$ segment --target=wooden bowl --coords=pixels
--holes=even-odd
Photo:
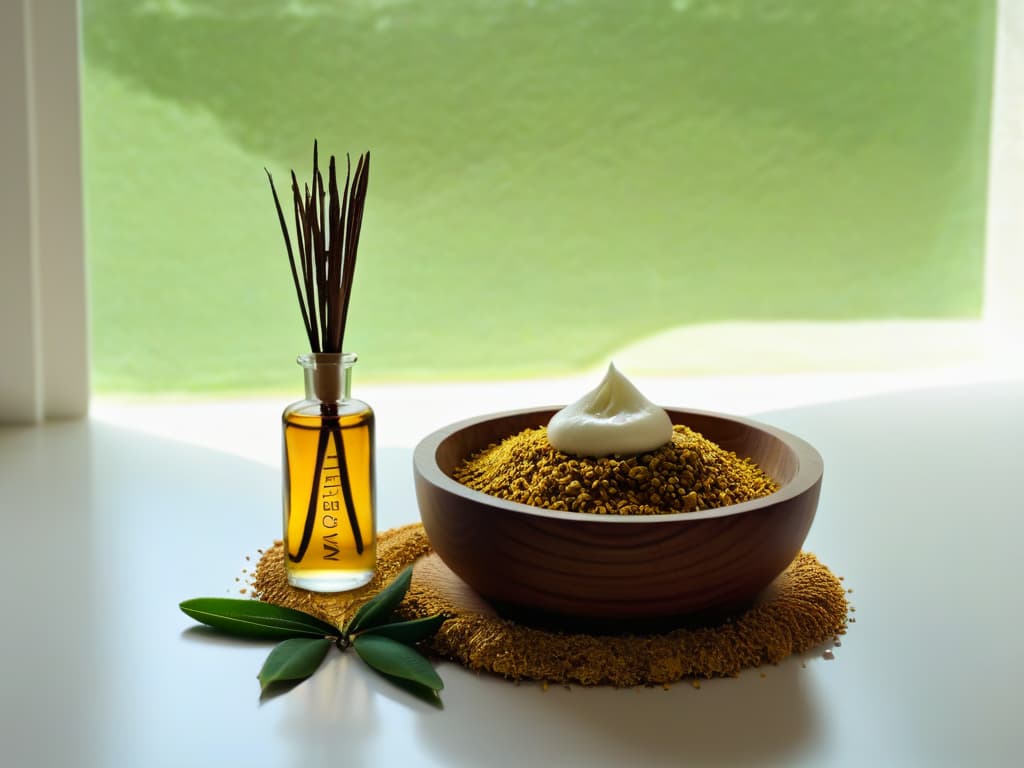
[[[624,516],[554,511],[501,499],[469,488],[452,479],[453,469],[475,452],[520,431],[546,424],[557,408],[503,412],[464,420],[428,435],[414,450],[414,473],[421,518],[435,552],[460,579],[489,601],[528,613],[577,619],[612,620],[657,619],[733,609],[756,598],[788,565],[799,552],[815,514],[823,471],[822,458],[811,445],[791,434],[749,419],[708,412],[666,409],[673,423],[686,425],[739,456],[751,458],[779,484],[779,490],[767,497],[712,510],[687,513]]]

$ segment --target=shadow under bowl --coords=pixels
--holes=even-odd
[[[712,510],[658,515],[608,515],[556,511],[509,501],[466,487],[452,478],[453,470],[474,453],[523,430],[545,425],[558,407],[497,413],[461,421],[426,436],[414,451],[414,478],[422,522],[433,548],[450,569],[486,600],[522,613],[596,621],[648,620],[724,611],[749,603],[785,569],[799,552],[815,515],[823,472],[822,458],[810,444],[791,434],[750,419],[710,412],[666,409],[673,423],[686,425],[726,449],[755,462],[776,481],[780,489],[769,496]]]

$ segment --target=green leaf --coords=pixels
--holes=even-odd
[[[337,628],[306,613],[256,600],[207,597],[188,600],[180,604],[181,610],[193,619],[220,630],[244,637],[271,639],[280,639],[297,637],[314,638],[335,637],[340,634]]]
[[[263,692],[273,683],[306,679],[318,669],[333,641],[325,638],[314,639],[302,637],[286,639],[276,646],[270,653],[258,675]]]
[[[447,618],[442,614],[438,614],[433,616],[414,620],[386,624],[364,629],[360,636],[366,636],[370,635],[386,637],[406,645],[413,645],[423,639],[436,633]]]
[[[369,634],[362,634],[355,638],[353,645],[359,656],[374,669],[388,676],[403,679],[423,686],[434,691],[443,689],[443,683],[436,671],[425,658],[412,648],[387,637]]]
[[[347,635],[354,634],[364,629],[386,623],[390,618],[394,610],[404,597],[410,585],[412,576],[412,566],[409,566],[375,597],[363,604],[343,631]]]

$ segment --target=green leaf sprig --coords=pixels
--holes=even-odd
[[[251,599],[197,598],[180,603],[181,610],[196,621],[230,634],[249,638],[282,640],[270,653],[258,675],[262,695],[268,694],[275,685],[299,682],[311,676],[320,666],[332,644],[342,651],[352,646],[363,661],[390,681],[429,701],[439,704],[443,683],[433,666],[413,646],[436,633],[445,620],[444,614],[409,621],[395,620],[394,611],[407,593],[412,577],[411,565],[375,597],[363,604],[347,624],[340,629],[307,613]]]

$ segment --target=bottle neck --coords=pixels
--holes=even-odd
[[[355,353],[312,353],[301,355],[297,361],[303,368],[306,399],[327,403],[339,403],[351,398],[351,371],[357,359]]]

